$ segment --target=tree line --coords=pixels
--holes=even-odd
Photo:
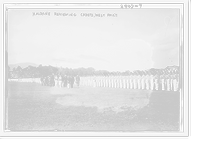
[[[159,69],[153,68],[145,70],[140,70],[130,71],[128,70],[123,72],[117,71],[112,71],[112,72],[105,70],[95,70],[95,69],[91,67],[87,68],[73,68],[75,69],[69,68],[66,67],[66,68],[50,66],[51,65],[47,66],[40,65],[36,67],[34,66],[30,66],[23,68],[19,66],[15,68],[11,69],[8,65],[8,78],[39,78],[48,76],[53,74],[56,75],[71,75],[76,76],[74,75],[85,76],[101,76],[120,75],[148,75],[153,75],[160,74],[158,75],[167,74],[178,74],[179,72],[179,66],[169,66],[164,69]]]

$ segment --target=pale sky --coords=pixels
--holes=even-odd
[[[92,9],[88,10],[84,9],[65,9],[57,10],[21,9],[23,10],[15,9],[9,11],[8,24],[8,63],[11,64],[29,62],[37,64],[59,66],[72,68],[87,67],[92,67],[98,70],[120,71],[141,69],[140,70],[152,68],[164,68],[171,65],[178,65],[179,43],[179,13],[178,9],[138,9],[126,10],[122,9],[112,10],[106,9],[96,10]],[[81,13],[98,13],[107,15],[108,13],[113,14],[117,14],[117,17],[85,17],[81,16]],[[62,13],[75,13],[76,17],[64,16],[55,16],[53,12]],[[33,16],[33,12],[50,12],[51,16]]]

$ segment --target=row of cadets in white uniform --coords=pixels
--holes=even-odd
[[[81,77],[81,83],[80,85],[97,87],[101,87],[118,88],[136,89],[153,90],[174,91],[177,91],[179,86],[179,84],[178,75],[176,74],[174,75],[142,75],[120,76],[99,76],[85,77]]]

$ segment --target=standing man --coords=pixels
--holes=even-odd
[[[145,84],[146,88],[145,86],[146,90],[150,90],[150,75],[149,71],[146,71],[146,75]]]
[[[54,78],[55,83],[55,87],[58,87],[58,75],[55,75]]]
[[[165,91],[165,85],[166,87],[165,82],[165,70],[162,70],[162,74],[160,75],[161,85],[161,90],[164,91]]]
[[[61,76],[61,87],[64,87],[65,75],[63,73]]]
[[[138,71],[137,80],[137,88],[140,89],[141,89],[141,81],[142,75],[140,71]]]
[[[141,73],[141,89],[145,89],[145,72],[143,71],[141,71],[142,75]]]
[[[61,87],[62,87],[62,76],[60,74],[58,77],[58,86]]]
[[[119,74],[118,77],[118,88],[121,88],[121,74]]]
[[[71,84],[70,86],[71,80],[69,74],[66,78],[67,82],[67,88],[70,88]]]
[[[54,74],[53,76],[53,73],[50,77],[50,84],[51,86],[55,86]]]
[[[130,76],[126,75],[125,77],[126,89],[130,89]]]
[[[46,78],[42,77],[40,79],[42,87],[43,85],[44,87],[44,79]]]
[[[51,86],[51,76],[49,76],[51,75],[47,76],[47,81],[48,79],[47,85],[50,86]]]
[[[167,73],[166,78],[166,90],[169,91],[170,91],[170,75],[171,74]]]
[[[76,84],[79,88],[80,82],[80,78],[78,74],[75,78],[76,82]]]
[[[70,76],[70,87],[73,88],[74,82],[75,81],[74,76]]]
[[[127,84],[126,83],[126,79],[124,75],[122,77],[123,81],[122,85],[123,83],[123,88],[126,88]]]
[[[123,88],[123,80],[122,82],[123,78],[122,80],[122,75],[120,75],[119,78],[119,88]]]
[[[180,73],[179,66],[176,72],[177,86],[177,90],[181,90],[179,89],[183,86],[182,85],[180,82]]]
[[[93,76],[91,76],[92,86],[93,87],[97,87],[97,80],[95,75]]]
[[[174,75],[174,71],[172,69],[170,72],[170,91],[173,91],[174,89],[173,85]]]
[[[108,77],[109,76],[105,75],[105,87],[108,87]]]
[[[137,73],[135,71],[133,74],[133,89],[137,89]]]
[[[33,72],[31,78],[32,76],[32,84],[34,81],[34,74]]]
[[[154,76],[155,78],[154,72],[151,71],[150,74],[150,90],[154,90]]]
[[[179,74],[175,74],[174,78],[175,76],[174,81],[174,86],[175,90],[173,91],[179,91],[180,88],[179,83]]]
[[[133,89],[133,75],[132,73],[129,77],[130,87],[128,88]]]
[[[157,70],[154,78],[154,83],[155,87],[154,88],[155,90],[159,90],[159,75]]]
[[[67,87],[68,82],[68,78],[66,74],[64,77],[63,86],[66,87]]]

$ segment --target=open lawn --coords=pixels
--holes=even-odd
[[[154,91],[156,92],[141,90],[122,89],[110,88],[76,87],[72,89],[66,88],[59,88],[44,86],[40,86],[39,84],[33,83],[9,82],[8,87],[7,114],[7,129],[13,131],[28,131],[32,130],[41,131],[51,130],[56,131],[175,131],[179,130],[179,92],[168,92]]]

